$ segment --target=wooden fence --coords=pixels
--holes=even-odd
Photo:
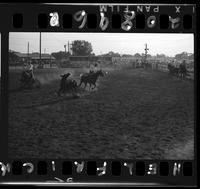
[[[169,72],[168,67],[168,65],[167,64],[157,63],[151,63],[151,68],[154,70],[158,70],[164,72]],[[192,68],[187,68],[189,75],[185,76],[189,79],[195,80],[194,79],[194,69]]]

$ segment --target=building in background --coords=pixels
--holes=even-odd
[[[17,66],[18,65],[22,65],[27,62],[30,61],[31,61],[32,64],[37,65],[40,63],[40,54],[38,53],[32,53],[30,54],[17,52],[11,51],[9,51],[9,65],[13,65]],[[54,57],[50,54],[41,54],[41,61],[44,65],[46,64],[50,64],[50,65],[54,63],[55,63],[55,57]]]

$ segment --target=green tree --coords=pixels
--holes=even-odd
[[[141,57],[143,56],[138,53],[134,54],[134,57],[137,58],[143,58]]]
[[[93,51],[91,43],[88,42],[83,40],[76,40],[74,41],[73,41],[71,49],[72,51],[72,55],[77,56],[87,56],[92,55],[92,51]]]
[[[157,54],[156,57],[159,58],[166,58],[166,55],[164,54]]]
[[[189,60],[194,60],[194,54],[191,54],[188,56]]]
[[[116,53],[112,51],[109,52],[105,54],[100,55],[102,56],[106,56],[107,58],[107,56],[112,57],[120,57],[120,54],[118,53]]]
[[[176,56],[175,57],[177,60],[181,60],[189,58],[188,57],[188,53],[187,52],[183,52],[179,54],[174,55]]]
[[[133,57],[133,55],[129,54],[123,54],[122,57]]]

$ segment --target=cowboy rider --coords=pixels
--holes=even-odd
[[[28,75],[26,76],[30,76],[29,77],[34,79],[34,75],[33,70],[34,68],[32,63],[31,65],[31,61],[28,61],[27,64],[24,65],[24,72]]]
[[[100,61],[96,62],[95,63],[90,65],[90,73],[94,73],[98,71],[99,67],[98,69],[98,63],[99,65]]]

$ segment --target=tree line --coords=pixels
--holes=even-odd
[[[72,53],[61,51],[52,53],[52,57],[53,56],[58,60],[64,59],[71,55],[76,56],[95,56],[94,52],[93,54],[92,44],[89,42],[82,40],[74,40],[70,49]],[[146,55],[144,53],[126,54],[120,54],[116,52],[110,51],[110,52],[103,54],[102,54],[98,56],[102,56],[121,57],[134,57],[138,59],[140,59]],[[173,58],[177,59],[175,60],[180,60],[184,59],[189,60],[193,60],[194,58],[194,54],[192,54],[185,52],[183,52],[179,54],[176,54]],[[163,54],[158,54],[154,56],[147,54],[147,58],[152,58],[150,57],[159,58],[167,59],[170,57]]]
[[[90,42],[83,40],[77,40],[73,41],[70,48],[70,52],[60,51],[51,53],[52,56],[57,60],[67,59],[70,56],[95,56],[95,53],[94,55],[92,45]],[[134,55],[128,54],[120,54],[116,52],[111,51],[105,54],[101,54],[100,56],[104,56],[119,57],[134,57],[138,59],[144,57],[144,53],[140,54],[138,53],[132,54]],[[174,58],[178,60],[186,59],[189,60],[193,60],[194,58],[194,54],[190,54],[186,52],[181,52],[183,53],[177,54],[172,58]],[[156,58],[163,58],[165,59],[170,58],[164,54],[157,54],[156,56],[152,56],[149,54],[147,54],[147,58],[153,57]],[[14,54],[14,51],[9,51],[9,59],[11,60],[15,60],[19,58]]]

